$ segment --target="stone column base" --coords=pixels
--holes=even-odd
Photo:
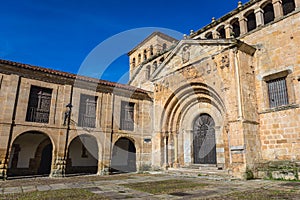
[[[163,170],[168,170],[169,166],[170,168],[169,164],[165,163],[163,166]]]
[[[66,162],[63,157],[58,157],[57,159],[56,157],[55,163],[54,165],[50,176],[53,177],[63,177],[65,176]]]
[[[173,166],[173,168],[180,168],[180,164],[178,163],[174,163]]]
[[[1,161],[0,162],[0,180],[6,180],[7,178],[7,169],[5,163],[4,165],[4,160],[3,160]]]

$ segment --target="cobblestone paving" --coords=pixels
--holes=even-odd
[[[31,184],[39,179],[30,179],[27,184],[9,186],[5,186],[5,182],[0,182],[0,195],[26,192],[55,190],[77,188],[84,188],[96,194],[100,194],[108,197],[112,199],[196,199],[220,197],[233,192],[240,191],[238,192],[259,189],[287,190],[299,190],[296,194],[295,199],[300,199],[300,182],[286,182],[280,181],[258,180],[245,181],[239,180],[215,179],[217,178],[203,177],[182,176],[174,175],[165,175],[157,176],[147,175],[141,176],[132,174],[134,175],[123,178],[112,180],[108,177],[107,180],[103,179],[99,180],[95,177],[92,180],[86,177],[78,177],[74,180],[66,179],[66,182],[61,181],[58,183],[53,183],[47,184],[48,180],[51,182],[52,178],[47,178],[42,181],[42,184],[37,185]],[[209,185],[200,190],[196,190],[159,195],[155,195],[127,188],[121,184],[144,182],[169,180],[171,179],[181,179],[201,183],[205,183]],[[15,180],[8,180],[11,181],[16,181],[16,185],[18,182]]]

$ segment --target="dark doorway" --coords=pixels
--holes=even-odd
[[[111,172],[117,172],[121,173],[128,172],[135,172],[136,170],[136,149],[134,143],[130,140],[126,138],[120,138],[115,144],[113,148],[111,163]]]
[[[210,115],[206,114],[202,114],[195,120],[193,128],[193,147],[194,163],[197,164],[215,164],[217,163],[216,158],[216,145],[215,132],[215,128],[214,130],[215,124],[213,119]]]
[[[50,174],[51,170],[52,153],[52,146],[53,145],[49,144],[47,146],[46,145],[42,151],[40,165],[38,170],[38,174],[42,175],[49,174]]]

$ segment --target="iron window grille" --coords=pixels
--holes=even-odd
[[[80,101],[79,113],[78,126],[83,127],[95,128],[96,126],[96,113],[97,101],[97,97],[88,95],[81,94]]]
[[[37,86],[31,86],[29,99],[28,104],[26,117],[26,121],[31,122],[44,123],[48,123],[49,121],[50,110],[52,93],[52,89],[39,87]]]
[[[123,102],[122,100],[121,105],[121,116],[120,125],[120,129],[123,130],[133,131],[134,129],[134,105],[136,104],[129,102]]]
[[[269,102],[270,108],[278,107],[279,106],[286,105],[289,103],[288,99],[288,95],[286,82],[286,78],[284,77],[285,78],[280,78],[268,81],[267,82],[268,88]]]

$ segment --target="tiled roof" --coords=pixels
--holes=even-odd
[[[60,71],[42,67],[30,65],[12,61],[4,60],[0,59],[0,64],[2,64],[14,66],[20,68],[26,69],[34,71],[37,71],[49,74],[65,77],[65,78],[76,79],[94,83],[106,86],[119,88],[131,91],[134,91],[147,94],[147,91],[129,85],[112,82],[89,77]]]

